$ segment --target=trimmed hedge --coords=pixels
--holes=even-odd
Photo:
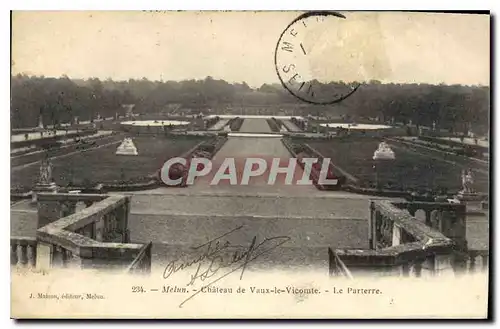
[[[273,117],[273,118],[266,119],[267,122],[271,130],[271,131],[275,132],[279,132],[280,130],[280,125],[277,120]]]
[[[330,165],[326,179],[330,179],[337,178],[338,180],[337,185],[325,185],[318,182],[321,169],[322,165],[323,157],[316,155],[308,146],[301,143],[295,143],[286,138],[282,138],[282,142],[286,148],[290,151],[294,158],[297,158],[299,166],[303,169],[305,165],[301,160],[304,158],[318,158],[319,162],[312,166],[311,171],[310,178],[317,189],[322,190],[336,190],[341,189],[343,185],[346,181],[346,177],[340,174],[337,174],[334,166],[330,162]]]
[[[430,147],[435,148],[442,151],[454,153],[460,156],[475,157],[481,159],[483,158],[483,153],[489,152],[489,149],[479,145],[467,145],[459,143],[454,141],[426,136],[419,136],[418,139],[425,142],[429,143],[431,145],[423,145]],[[419,142],[414,142],[417,144]]]
[[[140,155],[134,156],[121,156],[115,154],[117,145],[121,142],[121,138],[112,144],[98,149],[92,149],[72,155],[52,160],[53,168],[52,174],[55,182],[59,186],[72,188],[84,186],[89,187],[102,183],[109,185],[121,185],[137,184],[141,185],[150,182],[152,174],[159,170],[167,159],[181,155],[198,144],[204,142],[207,138],[189,139],[181,139],[177,141],[173,141],[160,137],[152,138],[139,137],[133,139]],[[30,191],[38,176],[39,165],[35,164],[18,170],[11,172],[11,191]]]
[[[98,130],[96,129],[89,129],[87,130],[83,130],[76,132],[63,135],[42,138],[42,139],[29,140],[25,140],[21,141],[11,142],[11,148],[20,148],[27,147],[35,145],[38,148],[48,149],[52,148],[56,148],[61,146],[60,140],[71,138],[86,136],[96,134]],[[44,131],[40,133],[47,133],[47,131]]]
[[[229,123],[228,124],[232,132],[233,131],[238,131],[240,130],[243,123],[244,119],[240,118],[241,117],[238,117],[231,119]]]
[[[183,179],[179,185],[173,186],[168,187],[187,187],[186,181],[191,159],[196,158],[202,158],[211,159],[220,149],[224,145],[228,138],[218,136],[210,140],[202,142],[198,144],[192,149],[181,156],[179,156],[187,160],[187,164],[186,166],[179,164],[170,168],[169,175],[171,179],[177,179],[182,177]],[[160,172],[157,172],[155,176],[157,181],[159,182],[160,186],[168,186],[161,182],[160,176]],[[203,165],[200,163],[199,167]],[[201,171],[201,168],[197,169]]]
[[[206,120],[206,127],[204,127],[208,130],[209,129],[213,126],[218,122],[220,121],[220,117],[218,116],[216,116]],[[223,128],[222,126],[219,130]]]

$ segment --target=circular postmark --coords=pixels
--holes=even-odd
[[[275,68],[280,81],[284,88],[294,96],[302,101],[313,104],[326,105],[341,102],[356,92],[360,85],[357,81],[345,83],[342,79],[338,81],[333,81],[332,77],[335,76],[334,66],[339,66],[325,49],[332,51],[342,48],[344,35],[339,38],[339,34],[334,31],[340,20],[346,20],[345,16],[339,13],[330,11],[311,11],[300,15],[290,23],[280,35],[275,51]]]

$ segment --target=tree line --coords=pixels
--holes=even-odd
[[[224,108],[243,106],[260,106],[274,109],[290,107],[298,108],[300,115],[314,114],[327,115],[333,113],[355,120],[359,118],[377,118],[382,121],[394,121],[418,125],[431,126],[435,123],[436,127],[461,132],[471,129],[477,133],[487,133],[489,126],[489,87],[479,86],[414,84],[385,84],[375,81],[366,82],[350,97],[339,104],[328,106],[305,104],[289,93],[280,84],[264,84],[258,88],[251,88],[246,82],[232,83],[210,77],[200,80],[170,81],[152,81],[145,78],[137,80],[133,79],[126,81],[101,80],[96,78],[83,79],[70,79],[65,76],[58,78],[17,75],[11,77],[11,122],[13,128],[36,127],[40,114],[45,124],[57,124],[71,122],[77,116],[80,121],[95,119],[98,113],[101,117],[107,117],[124,114],[123,104],[136,104],[134,112],[146,114],[155,113],[168,113],[175,109],[181,108],[199,111],[210,109],[222,114]],[[339,88],[346,88],[342,82],[321,83],[313,80],[317,87],[335,94]]]

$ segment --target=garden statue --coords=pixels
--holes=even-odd
[[[43,129],[44,127],[42,115],[40,113],[39,120],[38,128],[42,128]]]
[[[471,169],[466,169],[468,170],[462,170],[462,185],[463,189],[462,189],[461,193],[464,193],[469,194],[474,193],[472,186],[474,182],[472,171]]]
[[[50,162],[48,154],[45,154],[44,158],[41,162],[39,170],[39,177],[38,181],[32,190],[32,203],[36,203],[38,199],[38,193],[56,193],[58,189],[57,185],[53,182],[52,175],[52,166]]]
[[[52,181],[52,167],[49,159],[47,155],[46,155],[44,159],[41,162],[41,164],[39,170],[39,179],[38,184],[43,185],[49,185]]]

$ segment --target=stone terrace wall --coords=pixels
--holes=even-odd
[[[445,227],[451,228],[445,232],[462,232],[460,228],[464,220],[451,221],[449,217],[439,217],[439,224],[433,228],[426,223],[415,218],[407,209],[414,208],[419,209],[430,204],[420,205],[408,203],[393,203],[387,200],[371,201],[370,206],[371,213],[369,223],[369,232],[370,250],[346,250],[338,249],[330,253],[330,273],[334,275],[334,269],[339,267],[331,265],[337,260],[333,257],[338,257],[350,271],[359,275],[374,275],[411,276],[418,277],[451,271],[456,268],[455,261],[456,241],[460,239],[449,238],[437,229]],[[450,211],[449,207],[454,207],[448,204],[434,204],[431,211],[443,212]],[[456,213],[462,216],[462,208],[459,204]]]
[[[144,244],[136,243],[130,243],[128,227],[128,218],[130,211],[130,196],[111,195],[55,194],[40,193],[39,198],[39,228],[36,234],[37,243],[36,248],[36,268],[41,269],[48,269],[54,267],[75,267],[80,268],[119,269],[124,270],[129,267],[144,250]],[[83,202],[88,207],[76,213],[75,208],[77,202]],[[140,263],[146,266],[148,263]]]

